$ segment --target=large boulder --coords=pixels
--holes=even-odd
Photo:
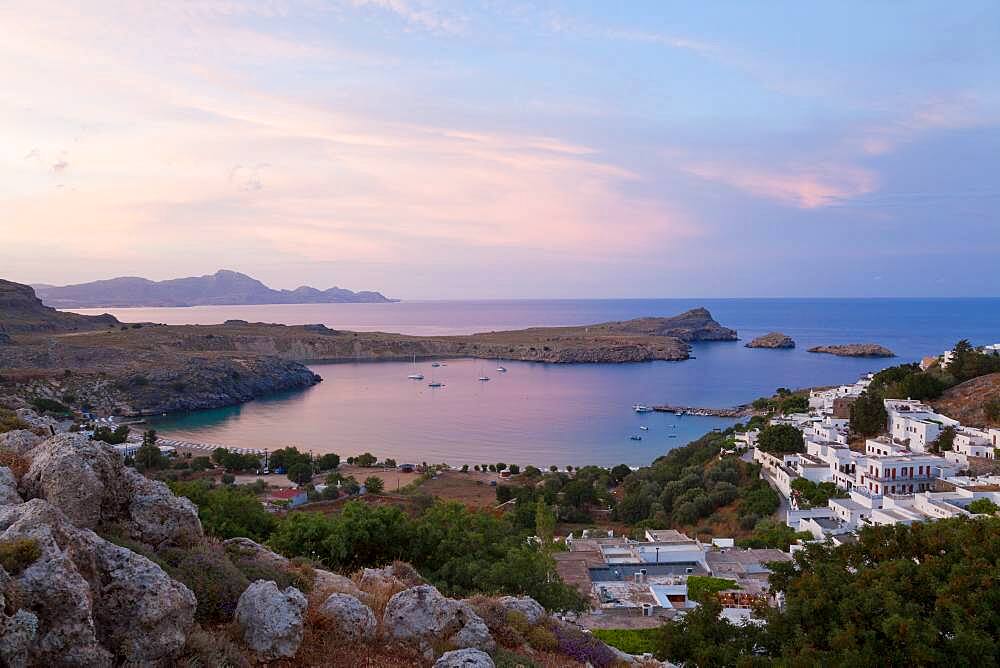
[[[28,540],[39,556],[15,573],[9,573],[12,590],[17,592],[17,604],[36,617],[35,637],[27,642],[27,664],[32,665],[109,666],[118,663],[149,665],[170,663],[182,649],[193,623],[196,600],[191,591],[168,576],[155,564],[144,557],[106,541],[90,531],[76,527],[63,512],[44,500],[35,499],[16,505],[0,506],[0,541]]]
[[[160,567],[144,557],[100,538],[91,531],[78,531],[73,548],[74,560],[82,574],[89,580],[92,593],[94,617],[101,643],[132,662],[153,663],[171,658],[183,647],[193,623],[197,603],[195,595],[184,585],[171,579]]]
[[[128,503],[128,486],[123,484],[125,467],[123,459],[112,447],[81,434],[67,433],[54,436],[33,449],[31,466],[21,481],[21,488],[26,498],[42,498],[58,508],[78,527],[94,528],[103,523],[120,519]]]
[[[80,434],[64,433],[53,437],[36,446],[31,452],[31,465],[21,481],[21,490],[25,498],[43,498],[58,508],[78,527],[91,529],[113,523],[123,526],[132,538],[158,548],[165,544],[185,546],[200,541],[203,535],[196,507],[187,499],[173,495],[163,483],[148,479],[125,465],[122,456],[113,447]]]
[[[356,597],[341,593],[335,593],[330,595],[318,609],[318,614],[331,625],[334,632],[340,639],[350,642],[369,641],[374,637],[377,625],[377,621],[373,611]]]
[[[166,544],[184,546],[196,544],[203,539],[203,530],[198,516],[197,509],[189,499],[174,495],[164,483],[151,480],[131,469],[127,469],[124,474],[129,490],[129,503],[126,510],[127,527],[131,536],[137,540],[157,547]]]
[[[18,455],[26,455],[35,447],[43,441],[44,439],[33,431],[25,429],[19,429],[0,434],[0,450],[12,452]]]
[[[497,602],[504,610],[522,615],[529,624],[534,625],[542,622],[546,615],[545,608],[531,597],[523,597],[505,596],[497,599]]]
[[[460,648],[473,648],[492,653],[496,646],[487,626],[468,603],[447,598],[431,585],[421,585],[398,592],[390,599],[385,609],[383,620],[384,632],[388,639],[409,646],[414,646],[428,659],[433,659],[437,648],[446,645]]]
[[[306,597],[292,586],[281,592],[274,581],[258,580],[251,584],[239,599],[236,612],[236,619],[243,631],[244,640],[251,649],[265,658],[289,658],[295,656],[303,637],[304,615],[307,605]]]
[[[10,468],[4,467],[0,467],[0,506],[21,503],[22,500],[18,493],[17,486],[17,482]]]
[[[474,649],[461,649],[448,652],[444,654],[434,663],[433,668],[495,668],[495,663],[489,654],[480,650]]]

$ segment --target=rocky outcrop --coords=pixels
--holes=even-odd
[[[28,540],[37,547],[38,557],[17,573],[5,574],[17,595],[18,606],[34,615],[37,621],[34,637],[23,641],[23,654],[17,659],[31,665],[109,666],[117,662],[146,665],[167,662],[179,653],[192,626],[196,601],[191,591],[170,578],[155,564],[144,557],[106,541],[89,530],[76,527],[65,514],[44,500],[34,499],[21,504],[0,506],[0,541]]]
[[[188,546],[200,542],[203,537],[203,530],[198,516],[197,509],[189,499],[174,495],[164,483],[151,480],[131,469],[126,469],[125,480],[128,490],[129,500],[127,508],[127,528],[132,537],[144,543],[157,547],[167,544],[182,546]]]
[[[10,468],[4,467],[0,467],[0,506],[17,504],[23,502],[18,492],[16,479],[13,474]]]
[[[787,349],[795,347],[795,342],[791,337],[779,332],[772,332],[755,338],[745,346],[751,348]]]
[[[433,668],[495,668],[495,664],[491,656],[485,652],[475,649],[461,649],[451,651],[444,654],[433,664]]]
[[[522,615],[527,622],[532,625],[538,624],[545,618],[546,614],[544,607],[532,598],[528,597],[503,596],[497,600],[498,605],[508,612],[513,612]]]
[[[301,592],[291,586],[281,592],[274,581],[258,580],[250,585],[239,598],[235,619],[243,631],[243,638],[248,647],[264,658],[294,657],[302,640],[304,629],[304,615],[308,602]]]
[[[403,645],[415,647],[428,659],[433,659],[437,648],[448,645],[458,648],[473,648],[492,653],[496,645],[485,622],[476,614],[468,603],[443,597],[432,585],[421,585],[396,593],[387,604],[383,618],[383,630],[387,639]]]
[[[847,357],[868,357],[885,358],[894,357],[895,353],[885,347],[878,344],[868,343],[861,343],[857,344],[849,344],[818,346],[807,349],[811,353],[823,353]]]
[[[20,429],[0,434],[0,450],[12,452],[18,455],[26,455],[36,446],[45,439],[32,431],[24,429]]]
[[[409,564],[402,562],[396,562],[382,568],[363,568],[361,574],[360,583],[362,587],[386,587],[390,586],[413,587],[427,583],[425,579]]]
[[[318,615],[330,624],[335,635],[343,641],[354,642],[368,641],[374,638],[377,625],[377,620],[372,610],[357,598],[348,594],[336,593],[330,595],[318,609]]]
[[[157,547],[167,544],[189,545],[202,539],[202,529],[195,506],[186,498],[174,496],[163,483],[150,480],[126,467],[120,454],[107,444],[91,440],[84,435],[66,433],[51,438],[31,450],[32,461],[19,486],[24,498],[43,498],[60,510],[78,527],[91,529],[110,524],[121,524],[133,539]]]

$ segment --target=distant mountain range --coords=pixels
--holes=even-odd
[[[394,301],[377,292],[369,291],[356,292],[336,287],[323,290],[305,286],[290,290],[276,290],[249,276],[235,271],[220,270],[211,275],[154,281],[138,277],[123,277],[65,286],[39,284],[31,286],[44,304],[58,308],[122,307],[175,307],[179,306],[323,303],[385,303]]]

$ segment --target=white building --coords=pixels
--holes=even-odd
[[[956,433],[953,445],[953,450],[968,457],[979,457],[991,459],[995,458],[995,451],[990,432],[986,430],[977,429],[969,427],[963,427]]]

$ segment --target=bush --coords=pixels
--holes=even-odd
[[[558,640],[553,632],[541,624],[527,631],[527,641],[534,650],[546,652],[554,652],[558,647]]]
[[[968,511],[975,514],[995,514],[1000,508],[996,504],[989,499],[985,498],[979,498],[971,502],[967,507]]]
[[[0,542],[0,565],[9,575],[17,575],[41,557],[42,552],[37,540],[29,538],[21,538]]]
[[[0,433],[4,433],[9,431],[30,429],[30,427],[27,423],[20,419],[15,412],[4,408],[0,408]]]
[[[688,593],[688,598],[699,602],[704,600],[709,596],[722,591],[737,589],[741,588],[735,581],[723,578],[691,575],[687,577]]]
[[[370,476],[365,479],[364,485],[368,493],[379,494],[384,490],[384,481],[380,478],[376,476]]]
[[[302,462],[297,462],[288,469],[287,473],[288,479],[299,485],[303,485],[307,484],[311,481],[313,474],[310,464]]]
[[[250,665],[237,646],[224,633],[218,632],[212,633],[196,627],[189,634],[180,657],[182,665],[192,668],[203,666],[217,668],[242,668]]]
[[[558,651],[582,663],[588,663],[598,668],[609,668],[616,665],[618,661],[617,655],[605,644],[590,634],[585,633],[581,630],[567,625],[557,624],[551,628],[557,640]]]
[[[805,451],[805,447],[802,432],[790,425],[781,424],[767,426],[759,434],[757,447],[761,450],[773,454],[800,453]]]
[[[37,410],[44,413],[65,414],[70,412],[69,407],[56,400],[43,397],[34,397],[28,402]]]
[[[200,623],[226,623],[232,620],[240,596],[249,585],[249,581],[235,565],[230,562],[221,548],[215,544],[190,550],[168,548],[160,551],[158,555],[165,563],[169,575],[187,586],[195,594],[197,601],[195,619]]]

